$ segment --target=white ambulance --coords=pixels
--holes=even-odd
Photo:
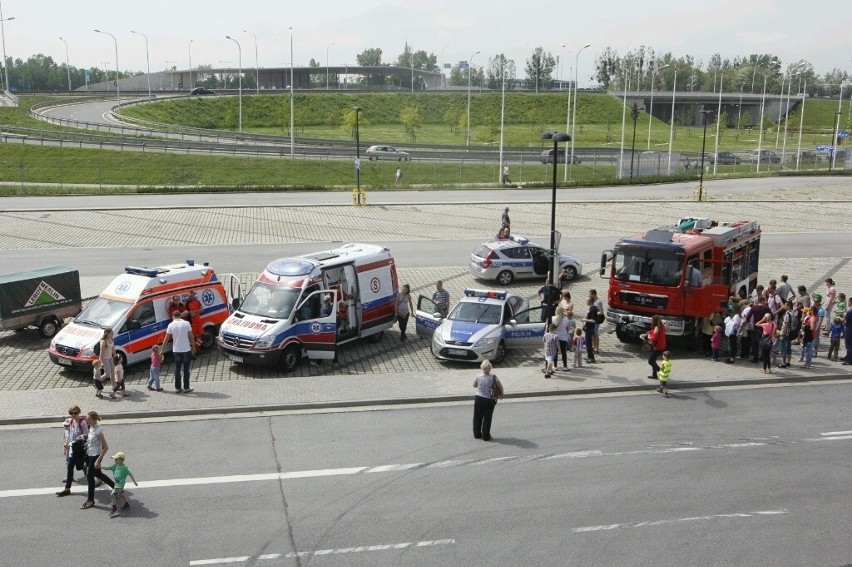
[[[186,304],[191,291],[195,291],[202,308],[199,322],[193,325],[204,330],[202,346],[212,346],[219,327],[229,314],[228,298],[223,285],[212,268],[208,264],[197,265],[191,259],[184,264],[152,268],[126,267],[124,273],[118,276],[68,325],[63,328],[51,342],[48,353],[51,361],[58,365],[91,372],[95,344],[102,338],[105,329],[113,329],[115,349],[126,365],[149,359],[152,346],[163,342],[166,328],[171,320],[167,306],[170,299],[179,297],[181,303]],[[166,346],[166,351],[170,350],[170,341]]]
[[[332,360],[339,345],[361,338],[379,341],[384,330],[393,326],[398,285],[395,262],[388,248],[374,245],[351,243],[335,249],[270,262],[244,298],[237,298],[234,312],[222,326],[217,342],[220,351],[233,362],[277,366],[286,371],[294,370],[306,354],[311,360]]]

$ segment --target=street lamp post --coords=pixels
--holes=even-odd
[[[741,85],[739,100],[738,110],[737,125],[737,133],[738,137],[741,125],[741,120],[742,100],[743,92],[745,81]]]
[[[114,35],[108,32],[95,29],[94,31],[101,34],[108,35],[112,38],[114,42],[115,54],[115,72],[116,70],[115,81],[118,104],[120,107],[121,103],[120,93],[119,78],[119,72],[118,53],[117,40]]]
[[[571,140],[570,134],[551,131],[546,131],[541,136],[542,140],[553,140],[553,161],[552,184],[551,215],[551,224],[550,245],[551,257],[554,261],[549,271],[549,282],[554,285],[558,276],[555,272],[554,268],[557,264],[556,260],[557,256],[556,245],[556,194],[557,180],[558,146],[559,142],[566,142]]]
[[[468,81],[467,104],[466,127],[466,147],[470,148],[470,118],[471,96],[471,79],[473,68],[472,61],[475,56],[481,52],[477,51],[468,59]]]
[[[68,42],[61,37],[59,39],[65,44],[66,56],[66,66],[68,85],[68,89],[70,93],[72,90],[70,71],[69,55]]]
[[[15,17],[4,18],[2,12],[2,2],[0,2],[0,37],[2,38],[3,64],[5,80],[6,90],[10,92],[10,88],[8,72],[8,63],[6,55],[5,44],[5,32],[4,23],[7,21],[11,21],[15,19]]]
[[[651,129],[653,118],[654,89],[655,76],[658,70],[653,59],[651,62],[652,67],[651,76],[651,86],[650,107],[648,115],[649,117],[648,134],[647,149],[650,150],[651,144]],[[666,64],[659,68],[662,69],[667,68],[670,64]]]
[[[188,46],[189,64],[189,81],[188,85],[190,92],[193,88],[192,83],[192,65],[191,50],[192,44],[194,40],[190,38]]]
[[[577,90],[578,86],[579,58],[581,52],[586,48],[590,47],[590,43],[587,43],[575,53],[574,83],[573,88],[574,92],[571,129],[570,136],[571,143],[569,163],[566,167],[571,167],[573,170],[574,154],[574,144],[576,121],[576,117],[578,94]]]
[[[571,132],[571,127],[572,93],[572,88],[570,83],[571,75],[569,72],[569,84],[567,105],[566,114],[566,132]],[[564,169],[563,182],[568,182],[568,173],[569,169],[566,164]],[[567,57],[569,53],[573,53],[573,49],[567,49],[565,56]],[[566,48],[566,43],[561,43],[560,47]],[[560,76],[560,84],[562,81],[561,74]]]
[[[503,167],[504,131],[505,105],[505,72],[506,62],[505,58],[501,58],[501,73],[502,77],[501,84],[501,104],[500,127],[499,157],[498,174],[498,182],[506,180],[503,176]]]
[[[675,67],[672,92],[672,101],[670,121],[670,133],[668,151],[668,163],[667,167],[669,176],[671,174],[673,137],[675,118],[675,107],[677,72],[677,67]]]
[[[703,202],[703,188],[704,166],[706,140],[707,118],[708,114],[713,114],[713,110],[702,109],[700,112],[703,118],[703,133],[702,148],[700,166],[700,174],[699,187],[698,200]]]
[[[290,36],[290,155],[292,159],[294,156],[294,78],[293,55],[293,28],[289,26]]]
[[[833,170],[835,164],[837,151],[837,144],[840,122],[842,112],[843,88],[846,82],[841,82],[840,86],[840,90],[838,98],[838,109],[836,112],[836,119],[835,126],[831,143],[832,144],[831,159],[829,165],[829,173]]]
[[[329,51],[331,47],[335,45],[334,41],[327,48],[326,69],[326,89],[328,92],[329,88]]]
[[[258,47],[257,36],[252,32],[245,30],[241,30],[245,33],[252,35],[254,39],[255,48],[256,68],[256,94],[259,94],[259,66],[258,51]]]
[[[638,118],[640,114],[640,110],[637,103],[634,102],[630,110],[630,115],[633,121],[634,125],[633,130],[631,151],[630,170],[630,174],[629,179],[632,183],[634,168],[635,145],[637,124]]]
[[[787,134],[788,125],[789,119],[790,99],[792,84],[793,73],[791,72],[788,85],[786,102],[785,107],[785,115],[784,136],[782,144],[782,164],[786,163],[786,156]],[[798,75],[801,68],[801,66],[795,67],[796,73],[794,74]]]
[[[806,97],[805,95],[807,87],[807,82],[805,79],[804,84],[804,88],[800,94],[802,99],[801,103],[800,112],[800,120],[798,138],[798,143],[796,159],[796,171],[800,170],[799,169],[801,154],[801,144],[802,140],[803,120],[805,99]]]
[[[444,72],[445,74],[444,61],[444,52],[447,47],[450,47],[449,43],[448,45],[444,46],[441,51],[441,90],[445,90],[445,77]]]
[[[242,81],[241,52],[241,46],[238,41],[230,36],[226,36],[226,39],[233,41],[238,46],[238,110],[238,129],[239,133],[242,133]]]
[[[148,39],[147,35],[141,32],[133,31],[130,33],[140,35],[144,38],[145,42],[146,53],[147,75],[147,83],[149,99],[150,100],[152,99],[151,88],[151,84],[150,77],[151,79],[150,69],[149,50],[149,46]]]
[[[361,194],[361,180],[360,147],[359,117],[360,110],[362,110],[360,106],[355,106],[354,108],[356,116],[355,140],[356,144],[356,185],[359,205],[360,204]]]

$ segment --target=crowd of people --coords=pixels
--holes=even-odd
[[[828,361],[839,362],[841,340],[845,339],[845,354],[842,365],[852,365],[852,313],[845,294],[839,292],[832,278],[827,278],[820,292],[810,293],[803,284],[793,288],[786,275],[782,275],[780,283],[773,279],[766,286],[758,285],[748,297],[731,296],[719,312],[706,319],[703,328],[705,351],[714,361],[721,360],[721,354],[725,349],[726,363],[733,364],[738,359],[749,359],[752,364],[762,363],[763,372],[769,374],[774,367],[787,368],[793,363],[793,346],[801,347],[799,361],[807,369],[823,348]]]

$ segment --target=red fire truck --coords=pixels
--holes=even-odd
[[[642,234],[622,238],[613,249],[604,251],[601,260],[600,276],[609,278],[607,320],[614,325],[618,338],[624,342],[635,342],[649,329],[652,316],[660,314],[670,337],[700,338],[701,320],[719,310],[731,295],[747,296],[757,285],[758,265],[761,230],[756,221],[717,222],[706,218],[684,218],[675,226],[649,230]]]

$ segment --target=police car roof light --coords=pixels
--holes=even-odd
[[[529,243],[529,239],[523,236],[517,235],[510,235],[509,238],[513,241],[519,244],[524,245],[528,244]]]
[[[125,273],[134,275],[138,275],[148,277],[156,277],[160,272],[157,268],[145,268],[130,266],[125,266]]]
[[[501,291],[489,290],[466,288],[464,291],[465,296],[470,297],[479,297],[490,298],[494,299],[505,300],[507,296],[507,291]]]

